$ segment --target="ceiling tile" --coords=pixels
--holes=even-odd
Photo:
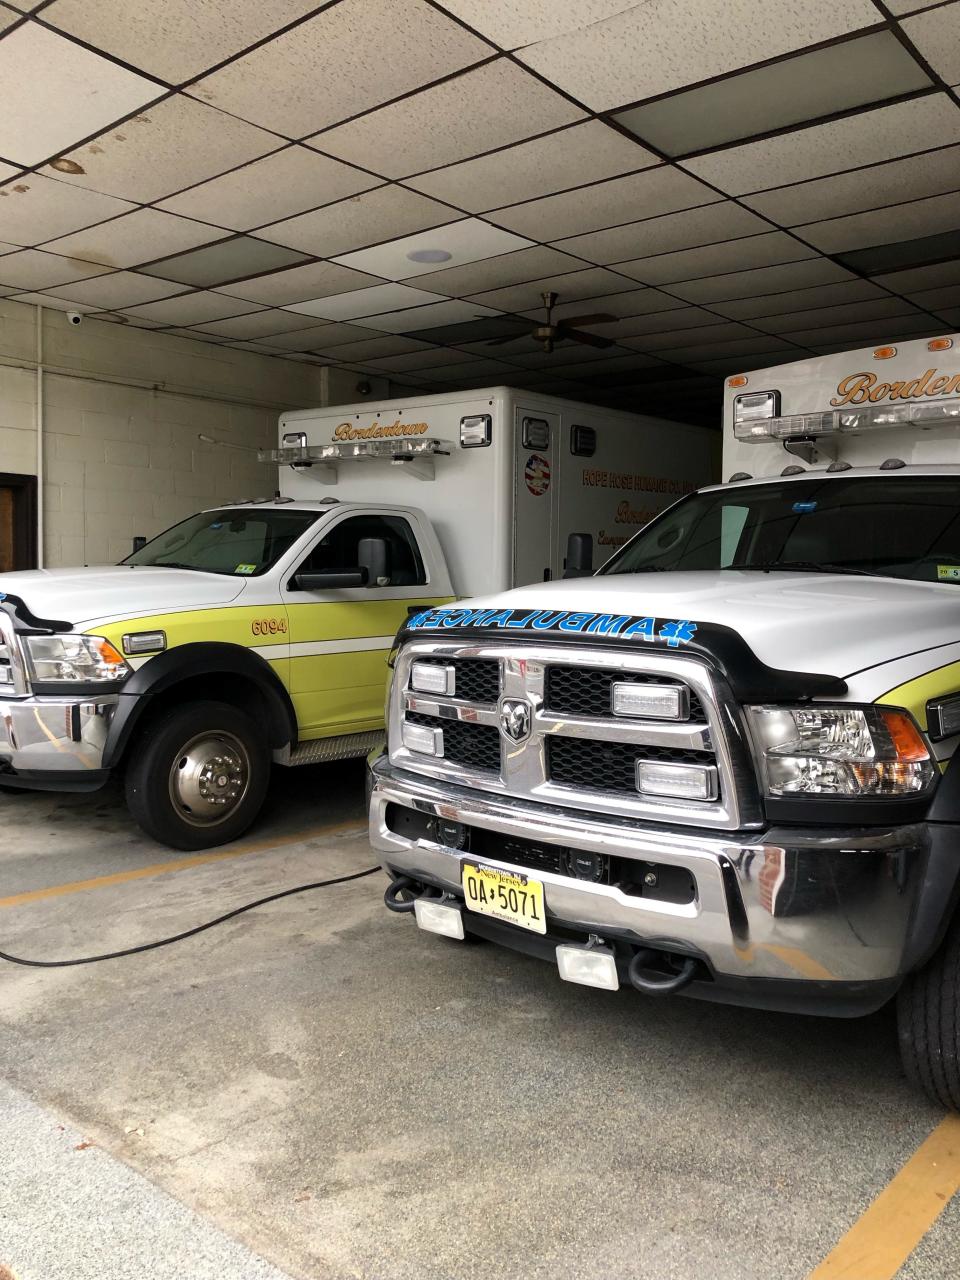
[[[172,327],[164,330],[164,337],[176,337],[204,343],[225,346],[226,340],[215,335],[207,334],[191,328]]]
[[[5,31],[16,22],[20,20],[23,15],[19,12],[0,3],[0,32]]]
[[[498,349],[523,368],[536,368],[545,367],[555,369],[558,375],[565,375],[567,363],[605,362],[618,354],[615,348],[599,349],[580,344],[567,338],[558,343],[557,348],[551,352],[546,352],[539,345],[532,351],[519,351],[510,343]]]
[[[955,192],[882,209],[797,227],[796,233],[825,253],[834,253],[939,233],[960,227],[960,193]],[[960,184],[960,170],[956,180]]]
[[[755,317],[765,317],[824,306],[868,299],[872,300],[887,296],[874,284],[867,281],[851,279],[839,283],[822,285],[812,288],[803,288],[713,303],[712,308],[718,313],[731,318],[748,319]]]
[[[263,310],[255,304],[228,297],[213,292],[199,291],[148,303],[144,305],[124,308],[130,316],[148,319],[170,325],[189,326]]]
[[[911,294],[911,300],[919,306],[931,311],[939,312],[946,308],[960,307],[960,283]]]
[[[584,113],[547,86],[511,61],[499,59],[323,133],[311,141],[325,152],[395,179],[469,158],[583,118]]]
[[[902,29],[937,74],[949,85],[960,85],[960,4],[955,3],[944,5],[904,19],[901,23]]]
[[[455,210],[411,191],[391,185],[382,187],[314,211],[260,228],[260,234],[270,240],[304,250],[319,257],[331,257],[356,248],[454,221],[460,216]]]
[[[802,359],[804,353],[797,350],[792,342],[773,336],[758,336],[753,338],[745,338],[727,342],[705,343],[660,350],[660,354],[665,358],[683,362],[690,361],[729,358],[734,359],[755,354],[795,351],[795,358]],[[784,360],[789,359],[790,355],[784,355]]]
[[[792,0],[740,0],[733,18],[728,0],[647,0],[628,11],[593,24],[580,31],[556,37],[521,51],[517,57],[595,111],[607,110],[701,81],[878,23],[879,13],[869,0],[838,0],[830,5],[799,6]]]
[[[148,278],[132,272],[117,271],[78,283],[65,286],[59,290],[60,294],[78,302],[109,310],[124,309],[138,304],[163,298],[181,289],[180,285]],[[0,264],[0,276],[2,276],[2,264]]]
[[[719,201],[722,197],[703,184],[674,168],[663,166],[635,174],[606,181],[599,184],[499,210],[490,215],[492,221],[538,240],[554,240],[599,229],[637,221]]]
[[[920,10],[942,4],[945,0],[885,0],[886,8],[896,15],[900,16]]]
[[[65,284],[69,282],[104,274],[105,268],[94,263],[30,249],[5,255],[0,260],[0,284],[21,290],[41,290]]]
[[[419,232],[366,249],[340,256],[336,260],[343,265],[375,274],[391,280],[409,279],[430,273],[437,264],[412,261],[410,255],[423,250],[440,249],[450,254],[449,266],[454,267],[528,247],[529,241],[477,219],[466,219],[428,232]]]
[[[794,332],[860,321],[868,322],[915,313],[901,298],[882,297],[872,300],[817,308],[781,315],[756,318],[750,323],[767,332],[790,334]]]
[[[379,180],[353,167],[319,154],[310,148],[293,145],[162,201],[160,208],[236,230],[246,230],[340,200],[378,185]]]
[[[452,299],[437,303],[366,317],[365,324],[372,329],[396,333],[414,332],[431,327],[456,323],[496,315],[494,310],[475,303]]]
[[[128,0],[57,0],[43,11],[44,21],[172,84],[188,80],[316,8],[316,0],[271,0],[268,6],[260,0],[231,0],[230,4],[198,3],[194,0],[140,0],[132,7]]]
[[[314,262],[232,284],[222,286],[218,291],[228,295],[278,307],[304,301],[311,298],[324,297],[362,288],[379,282],[377,277],[326,262]]]
[[[683,162],[682,166],[731,194],[739,195],[820,177],[929,149],[932,137],[941,145],[960,143],[960,112],[945,94],[936,94],[857,114],[843,119],[798,130]]]
[[[231,166],[259,157],[281,145],[281,138],[182,95],[176,95],[100,135],[92,142],[69,152],[67,158],[82,166],[80,175],[60,174],[63,182],[144,203],[155,201],[186,186],[203,181]]]
[[[943,310],[939,313],[940,317],[956,329],[960,329],[960,307],[947,310]]]
[[[935,323],[928,317],[911,312],[902,316],[827,327],[815,326],[807,330],[794,331],[789,335],[794,342],[812,346],[820,343],[837,342],[868,345],[873,342],[892,341],[895,334],[898,339],[913,333],[923,333],[935,331]]]
[[[721,275],[672,285],[671,292],[694,303],[707,303],[771,293],[783,289],[797,289],[851,279],[851,273],[824,258],[792,263]]]
[[[953,230],[907,240],[888,242],[863,248],[837,252],[834,257],[846,266],[863,275],[872,276],[912,267],[943,262],[960,256],[960,228]]]
[[[0,83],[8,86],[0,119],[0,154],[19,164],[33,166],[149,102],[164,90],[153,81],[143,78],[32,22],[27,22],[6,35],[0,43]],[[21,93],[10,92],[12,85],[24,86]]]
[[[421,330],[413,330],[407,335],[425,342],[466,347],[499,337],[514,336],[518,330],[517,319],[498,315],[494,315],[484,318],[467,320],[458,323],[436,324]]]
[[[605,312],[619,317],[633,318],[683,307],[683,303],[656,289],[629,287],[626,291],[586,297],[573,301],[558,303],[554,311],[555,318],[561,319],[576,313],[591,312]]]
[[[298,252],[248,236],[241,236],[187,253],[161,259],[142,269],[145,273],[199,287],[208,287],[292,265],[304,256]]]
[[[375,332],[367,328],[345,323],[327,323],[280,334],[265,335],[264,340],[267,345],[289,350],[314,350],[321,351],[377,336]]]
[[[612,373],[624,373],[661,367],[663,363],[654,357],[638,352],[622,355],[615,355],[600,361],[584,362],[580,360],[580,348],[565,348],[570,360],[564,366],[564,372],[566,376],[591,380],[596,379],[608,379]]]
[[[662,284],[811,258],[816,256],[815,252],[787,233],[778,231],[717,244],[635,260],[618,265],[618,271],[652,285]]]
[[[452,295],[465,296],[481,291],[540,278],[551,273],[559,274],[582,269],[585,265],[582,260],[545,246],[535,246],[463,266],[445,269],[425,274],[419,278],[422,285],[435,292]]]
[[[135,209],[133,204],[96,193],[72,188],[61,182],[32,173],[24,175],[21,181],[0,188],[0,239],[16,244],[35,245]]]
[[[343,359],[350,362],[375,364],[383,358],[418,353],[422,354],[429,350],[436,350],[424,343],[399,335],[384,335],[341,345],[338,349],[338,355]]]
[[[289,305],[289,309],[304,315],[333,320],[348,320],[413,306],[445,300],[440,295],[394,283],[389,283],[344,293],[327,298],[320,298]]]
[[[152,209],[142,209],[51,242],[45,246],[52,251],[118,268],[130,267],[163,253],[174,253],[215,239],[221,234],[217,229]]]
[[[953,190],[960,184],[960,147],[956,145],[914,156],[857,169],[852,172],[792,185],[745,197],[742,202],[785,227],[896,204]]]
[[[756,215],[731,202],[726,202],[646,220],[559,241],[557,247],[599,264],[615,263],[752,235],[770,230],[770,224]]]
[[[190,92],[232,113],[296,139],[409,92],[491,55],[491,47],[421,0],[392,0],[387,4],[371,4],[364,0],[344,0],[202,80]]]
[[[618,343],[631,348],[645,348],[648,344],[648,336],[674,332],[681,329],[701,330],[709,326],[724,324],[723,318],[701,308],[685,306],[676,301],[676,309],[665,313],[661,312],[649,315],[624,318],[618,325],[615,332]]]
[[[573,303],[577,300],[620,291],[632,291],[632,281],[601,268],[588,268],[574,273],[555,276],[473,295],[470,300],[503,311],[541,314],[543,305],[539,294],[546,291],[554,291],[564,303]],[[598,306],[590,310],[603,311],[606,306]],[[578,302],[577,310],[584,311]]]
[[[892,32],[884,31],[794,56],[633,108],[616,116],[616,121],[647,143],[669,156],[688,154],[931,87],[931,79]]]
[[[453,366],[441,365],[417,372],[417,377],[431,383],[450,384],[467,387],[482,385],[493,385],[502,380],[506,381],[515,369],[510,363],[488,359],[470,359],[462,364]]]
[[[11,298],[12,301],[64,311],[75,311],[86,314],[96,309],[88,305],[78,303],[46,293],[31,293],[20,293]]]
[[[448,364],[455,365],[471,361],[471,355],[463,351],[438,347],[429,347],[424,344],[418,344],[418,350],[376,359],[368,362],[374,368],[397,372],[433,368]]]
[[[270,309],[235,317],[197,324],[196,328],[198,332],[222,337],[243,340],[250,340],[276,336],[287,332],[305,328],[303,317],[294,315],[288,312],[275,309]]]
[[[0,162],[0,183],[5,182],[14,177],[21,172],[20,168],[4,163]]]
[[[657,157],[599,120],[592,120],[488,154],[409,179],[408,185],[426,194],[472,212],[483,212],[492,208],[534,199],[575,185],[579,186],[661,163]]]
[[[739,323],[716,319],[701,325],[683,326],[677,329],[671,329],[671,314],[663,318],[662,329],[643,335],[634,335],[629,345],[642,350],[668,350],[683,347],[691,347],[757,337],[756,330]],[[619,330],[616,335],[619,341]]]
[[[874,277],[875,283],[898,293],[910,293],[947,284],[960,283],[960,261],[941,263],[898,271]]]
[[[442,7],[461,19],[503,49],[515,49],[577,30],[630,8],[638,0],[577,0],[576,4],[561,4],[554,0],[488,0],[441,0]]]

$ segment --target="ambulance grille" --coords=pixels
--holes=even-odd
[[[6,613],[0,610],[0,696],[24,692],[19,686],[17,670],[14,665],[14,647],[16,643],[12,625]]]
[[[761,822],[755,777],[738,739],[726,739],[733,703],[721,680],[703,660],[664,649],[498,641],[469,645],[453,640],[415,638],[402,647],[396,663],[389,726],[389,752],[394,765],[450,784],[587,812],[731,830]],[[612,713],[612,685],[625,683],[680,687],[680,720]],[[413,664],[433,663],[454,668],[456,681],[453,694],[420,693],[411,687]],[[640,789],[639,760],[678,767],[660,772],[658,786],[677,789],[667,796]],[[442,753],[433,754],[427,738],[422,751],[415,736],[403,740],[403,724],[423,725],[443,731]],[[699,774],[705,799],[694,799]]]

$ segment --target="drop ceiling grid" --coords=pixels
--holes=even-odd
[[[485,150],[475,149],[483,145],[482,130],[475,130],[472,154],[423,170],[399,181],[390,181],[391,176],[363,164],[369,155],[332,157],[324,151],[323,140],[326,134],[293,136],[284,128],[275,133],[271,125],[284,124],[287,122],[267,119],[242,119],[224,112],[222,106],[211,106],[206,99],[207,111],[218,111],[234,123],[231,127],[246,126],[254,130],[243,135],[248,140],[247,146],[260,153],[252,155],[229,168],[216,168],[216,172],[206,172],[198,178],[196,172],[189,175],[193,180],[176,191],[156,196],[153,190],[141,189],[135,192],[127,185],[115,211],[107,204],[77,213],[81,224],[55,228],[58,233],[38,242],[44,255],[58,266],[54,257],[58,249],[64,250],[62,271],[67,271],[73,281],[77,280],[78,263],[67,260],[67,252],[76,257],[85,237],[89,241],[93,237],[86,234],[99,225],[101,239],[115,231],[110,223],[115,221],[117,233],[123,230],[125,215],[150,207],[151,201],[137,197],[150,194],[172,221],[166,227],[172,235],[173,221],[183,223],[181,235],[198,238],[200,249],[179,255],[188,259],[205,253],[204,240],[219,254],[222,247],[232,245],[235,247],[222,251],[236,259],[243,247],[237,243],[245,238],[238,230],[266,247],[270,242],[269,228],[277,226],[277,219],[248,227],[237,209],[226,219],[233,224],[227,228],[216,222],[216,185],[225,176],[233,175],[232,182],[223,182],[224,198],[236,203],[246,177],[255,180],[257,165],[285,167],[292,178],[297,173],[294,156],[318,153],[323,161],[345,171],[345,175],[355,172],[358,177],[344,179],[358,185],[357,191],[340,202],[348,206],[362,195],[362,188],[396,193],[399,198],[405,190],[423,200],[426,195],[434,206],[445,210],[442,221],[433,224],[437,239],[441,244],[444,222],[451,227],[472,219],[515,234],[518,229],[498,220],[497,213],[479,212],[487,200],[471,191],[471,181],[496,182],[498,155],[505,169],[515,174],[512,186],[503,188],[511,207],[550,199],[574,191],[583,193],[567,202],[574,207],[578,203],[589,207],[592,198],[602,205],[606,187],[613,194],[614,186],[628,175],[639,181],[646,174],[676,174],[679,182],[684,172],[702,190],[705,204],[709,202],[720,217],[723,209],[740,208],[744,216],[756,219],[757,229],[747,234],[742,229],[732,237],[721,230],[710,231],[709,226],[695,238],[698,242],[673,248],[663,248],[653,257],[634,257],[596,263],[586,254],[570,253],[575,244],[562,244],[582,237],[584,241],[609,229],[634,228],[638,236],[649,235],[655,229],[644,226],[651,218],[624,223],[622,208],[612,212],[616,221],[605,220],[603,212],[590,216],[590,222],[604,222],[580,234],[563,237],[536,234],[534,225],[521,233],[530,245],[529,249],[513,249],[513,255],[558,252],[573,260],[571,282],[576,274],[605,271],[617,281],[615,292],[591,294],[591,307],[604,311],[603,301],[633,291],[639,296],[648,291],[638,286],[656,284],[658,292],[677,308],[700,306],[717,324],[730,323],[723,310],[737,309],[737,291],[747,290],[741,295],[747,310],[752,310],[749,291],[762,283],[760,277],[767,270],[760,262],[769,260],[770,271],[776,272],[779,264],[798,259],[820,260],[834,265],[833,280],[865,283],[858,273],[840,267],[841,261],[821,251],[803,236],[806,230],[818,229],[831,219],[849,218],[851,229],[845,239],[856,238],[857,217],[864,207],[861,205],[855,211],[832,213],[828,207],[821,213],[815,208],[817,192],[811,190],[811,216],[804,216],[803,226],[795,222],[792,232],[783,219],[784,208],[776,208],[776,202],[757,197],[743,197],[726,179],[729,166],[724,156],[739,150],[748,150],[753,140],[735,141],[707,151],[699,163],[695,160],[678,165],[618,124],[611,118],[638,104],[629,102],[600,103],[592,99],[589,103],[570,91],[569,76],[597,77],[602,62],[586,59],[565,60],[554,80],[545,72],[543,59],[555,59],[559,47],[608,40],[619,30],[621,32],[651,15],[638,14],[635,6],[624,3],[623,0],[589,0],[576,20],[565,7],[563,21],[557,16],[560,10],[542,4],[485,0],[450,0],[448,5],[441,0],[402,0],[407,10],[420,14],[427,9],[433,15],[431,29],[440,33],[441,46],[455,52],[454,61],[460,63],[439,76],[433,72],[445,70],[440,65],[430,67],[431,78],[421,80],[388,100],[363,107],[344,120],[325,126],[325,132],[336,134],[339,129],[341,138],[350,136],[350,122],[368,122],[354,125],[354,133],[372,138],[384,119],[389,119],[391,106],[415,100],[436,84],[451,84],[488,67],[514,66],[510,74],[518,83],[540,83],[543,91],[554,96],[541,100],[567,104],[557,119],[561,122],[544,129],[545,118],[535,121],[533,132],[518,140],[508,140]],[[951,67],[934,57],[931,62],[926,59],[920,34],[919,13],[908,16],[905,8],[902,28],[898,21],[888,19],[885,11],[866,0],[841,0],[830,17],[831,28],[828,31],[822,25],[803,39],[797,38],[804,21],[794,15],[787,24],[786,32],[771,32],[770,4],[767,4],[761,38],[735,58],[725,46],[721,57],[734,64],[722,66],[719,74],[701,76],[699,83],[720,82],[747,70],[749,57],[770,47],[770,56],[765,59],[766,64],[775,64],[780,58],[807,55],[811,49],[833,46],[854,39],[868,31],[892,30],[931,81],[925,97],[923,92],[908,99],[904,106],[923,103],[928,112],[933,108],[941,127],[920,140],[916,132],[909,136],[909,129],[898,136],[892,155],[868,164],[848,165],[835,171],[833,177],[872,168],[872,176],[878,185],[877,202],[869,207],[885,210],[887,217],[873,220],[875,226],[895,225],[899,213],[906,215],[910,210],[907,207],[924,199],[951,195],[954,188],[945,189],[943,177],[930,179],[940,189],[923,191],[918,196],[907,185],[895,191],[895,198],[881,203],[884,195],[882,175],[876,172],[889,163],[892,166],[907,156],[928,156],[928,165],[938,162],[932,158],[947,147],[960,145],[960,113],[954,122],[948,112],[958,113],[957,97],[946,88],[952,75]],[[358,243],[340,254],[320,255],[295,247],[292,248],[295,262],[303,265],[285,265],[282,268],[241,275],[236,285],[226,279],[205,281],[195,287],[162,278],[163,258],[143,255],[139,260],[129,261],[129,250],[124,255],[124,261],[102,261],[108,255],[102,252],[84,277],[90,279],[89,296],[123,297],[123,286],[132,275],[143,281],[139,288],[154,290],[153,298],[162,300],[163,290],[177,290],[165,302],[156,302],[164,313],[170,313],[170,327],[183,327],[185,332],[203,313],[201,301],[190,302],[190,299],[200,299],[223,286],[222,302],[214,305],[225,319],[233,315],[239,319],[241,310],[275,307],[273,314],[284,311],[284,307],[303,308],[299,320],[304,323],[299,333],[321,335],[324,326],[311,326],[311,321],[323,299],[351,292],[341,287],[324,292],[317,297],[279,300],[269,297],[270,281],[285,274],[310,270],[311,265],[322,268],[324,256],[352,259],[345,270],[362,262],[356,262],[357,251],[389,247],[397,236],[396,229],[390,234],[390,218],[378,229],[386,236],[365,247]],[[369,18],[373,12],[383,14],[396,0],[342,0],[310,10],[297,0],[287,0],[270,20],[294,17],[280,30],[267,33],[249,46],[235,50],[215,66],[205,66],[199,72],[185,63],[175,69],[185,74],[160,78],[155,62],[152,68],[127,61],[123,54],[118,54],[116,40],[113,49],[98,49],[75,34],[72,37],[57,29],[58,20],[66,26],[68,10],[72,11],[75,26],[84,9],[78,0],[57,0],[40,10],[38,14],[12,26],[3,37],[33,26],[47,34],[44,39],[54,35],[88,56],[100,57],[128,74],[157,81],[154,109],[181,98],[186,102],[193,101],[198,107],[205,103],[202,82],[208,76],[212,81],[222,69],[237,67],[247,56],[267,48],[284,35],[327,15],[326,22],[333,23],[337,18],[343,27],[351,13]],[[472,276],[471,287],[441,295],[452,302],[483,305],[481,295],[490,294],[490,302],[497,300],[506,308],[509,303],[529,314],[535,308],[540,284],[546,287],[565,272],[553,272],[551,276],[534,271],[532,277],[518,267],[525,280],[512,280],[508,284],[496,279],[489,286],[476,287],[478,276]],[[56,174],[40,161],[32,172],[6,155],[0,161],[0,178],[7,177],[7,191],[0,185],[0,240],[17,245],[16,237],[7,234],[4,224],[4,202],[14,197],[15,187],[32,181],[39,187],[42,183],[55,183],[69,204],[66,188],[78,194],[116,200],[116,193],[105,195],[87,186],[73,185],[85,175]],[[914,298],[904,289],[897,293],[895,280],[870,285],[873,297],[894,300],[892,306],[898,308],[902,302],[902,314],[934,329],[940,324],[934,306],[946,307],[952,295],[933,286],[938,282],[931,281],[927,289],[914,290]],[[571,143],[579,130],[601,129],[606,131],[602,136],[611,139],[609,160],[600,161],[598,169],[582,175],[572,169],[564,171],[562,146],[565,134],[570,136]],[[397,288],[397,281],[405,281],[403,286],[438,296],[431,287],[430,275],[438,274],[438,294],[444,283],[440,279],[444,269],[402,277],[394,267],[385,268],[386,275],[370,269],[363,275],[358,274],[355,292],[362,292],[364,286],[375,290]],[[390,325],[403,324],[406,328],[416,317],[414,312],[399,317],[397,312],[378,313],[385,328],[378,331],[374,322],[360,321],[363,331],[371,334],[371,340],[391,335]],[[87,139],[72,139],[67,149],[59,153],[73,155],[78,147],[87,146],[102,135],[107,135],[138,114],[139,108],[106,124]],[[531,173],[531,187],[524,191],[519,177],[525,157],[544,156],[545,176],[536,185],[536,165]],[[814,147],[819,145],[822,129],[833,122],[803,122],[786,130],[771,131],[774,137],[788,138],[792,134],[818,134]],[[927,31],[949,30],[960,10],[955,2],[932,9],[934,14],[942,13],[935,26],[927,24]],[[524,28],[539,32],[528,46],[514,53],[504,32]],[[496,253],[474,264],[476,267],[490,266],[491,272],[511,271],[510,253]],[[149,312],[154,303],[146,300],[131,303],[129,321],[135,323],[139,317],[144,324],[152,322],[147,314],[137,315],[138,311]],[[709,51],[697,48],[692,63],[698,72],[711,71]],[[763,317],[753,313],[761,323],[753,323],[745,314],[742,323],[758,339],[770,338],[762,323]],[[874,104],[840,114],[836,123],[855,122],[858,117],[871,110],[883,110]],[[831,318],[828,307],[797,307],[795,315],[801,320],[805,311],[814,319],[819,310],[824,324]],[[109,280],[111,271],[125,276],[112,290],[94,288],[97,276]],[[663,91],[659,98],[679,97],[696,86],[685,81]],[[676,8],[689,13],[698,8],[703,18],[703,0],[672,0]],[[940,223],[950,224],[952,206],[941,200],[926,207],[939,210]],[[333,319],[342,314],[344,305],[359,316],[355,308],[365,303],[351,299],[342,305],[334,303],[329,308]],[[822,183],[818,171],[795,177],[794,185]],[[698,352],[691,344],[678,345],[674,354],[680,364],[688,351],[692,359]],[[244,21],[252,20],[261,9],[244,2],[236,7],[243,12]],[[204,198],[201,188],[209,187],[208,204],[191,203],[188,193],[201,191],[195,202]],[[66,295],[70,288],[65,279],[59,286],[50,286],[51,302],[56,302],[56,289]],[[509,349],[499,348],[496,364],[510,365]],[[568,362],[572,368],[579,362],[580,352],[564,347],[563,353],[570,352]],[[453,314],[461,314],[455,307],[443,308],[443,303],[422,301],[421,306],[438,307]],[[746,12],[757,7],[756,0],[738,0],[738,8]],[[528,284],[532,295],[529,305],[523,306],[522,290],[516,286]],[[0,289],[5,294],[12,292],[3,277],[3,257],[0,257]],[[611,361],[621,359],[620,353],[629,354],[626,348],[612,348]],[[644,7],[652,12],[667,0],[650,0]],[[785,191],[782,203],[789,203],[789,193],[779,183],[771,189],[773,192]],[[142,9],[155,11],[163,0],[150,0]],[[178,12],[186,12],[190,8],[178,0],[173,6]],[[666,272],[671,279],[644,279],[644,270],[654,278]],[[292,210],[287,216],[295,218],[313,210]],[[327,200],[315,210],[334,207],[339,202]],[[794,348],[799,355],[810,348],[796,341]],[[933,40],[927,38],[927,54],[936,53]],[[176,316],[176,299],[182,297],[183,312]],[[237,157],[224,155],[215,162],[217,166]],[[192,91],[189,99],[175,91],[187,87]],[[395,173],[406,167],[392,162],[387,164]],[[261,291],[267,294],[261,303],[251,291]],[[176,211],[181,209],[185,215],[191,208],[198,216],[192,219]],[[291,331],[284,341],[296,341],[297,330]],[[436,351],[455,350],[455,345],[434,347]],[[781,0],[771,0],[774,9],[785,7]],[[931,138],[941,138],[941,144],[927,147]],[[138,276],[138,267],[150,267],[149,273]],[[27,297],[27,290],[20,284],[20,292],[13,295]],[[688,264],[694,275],[687,279],[684,273]],[[815,284],[806,288],[811,295],[818,293]],[[636,161],[632,164],[629,148],[635,148]],[[825,328],[821,340],[825,343],[831,340]],[[835,337],[848,326],[836,325]],[[838,286],[826,283],[822,286],[826,292]],[[615,338],[617,329],[601,329]],[[197,331],[197,337],[221,336]],[[797,333],[809,338],[809,332],[798,327]],[[304,183],[304,198],[308,197],[310,184]],[[467,268],[455,267],[450,271],[452,280],[455,272]],[[77,282],[72,287],[79,294],[82,286]],[[114,216],[106,218],[99,216],[109,210]],[[424,312],[425,325],[429,321],[430,310]],[[552,14],[548,22],[542,15],[549,10]],[[911,23],[917,37],[914,41],[910,34]],[[516,73],[522,70],[525,79],[519,81]],[[922,208],[913,217],[922,221]],[[245,288],[251,297],[244,299],[241,290]],[[0,61],[3,53],[3,38],[0,38]],[[212,327],[217,323],[213,316],[207,321]],[[34,249],[35,245],[25,245],[22,251]],[[507,44],[501,44],[494,27]],[[675,216],[664,212],[666,222]],[[638,301],[638,314],[642,314],[642,302]],[[724,298],[725,291],[732,290],[728,300]],[[229,313],[219,309],[237,307]],[[855,123],[847,125],[848,130],[857,128]],[[569,304],[575,310],[582,309],[574,303]],[[180,108],[168,107],[167,114]],[[347,168],[342,162],[347,159],[351,167]],[[867,307],[864,305],[864,319],[867,320]],[[259,135],[266,130],[263,143]],[[502,200],[499,212],[505,213]],[[669,333],[666,323],[661,331]],[[603,357],[595,363],[602,367]],[[475,166],[473,178],[469,166]],[[157,210],[150,208],[150,213],[156,215]],[[558,371],[564,365],[558,360]],[[479,353],[470,353],[475,360]],[[775,294],[777,285],[769,291]],[[336,9],[339,15],[330,16]],[[786,331],[777,329],[787,337]],[[401,119],[406,109],[400,111]]]

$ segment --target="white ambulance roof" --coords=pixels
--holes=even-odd
[[[750,488],[758,485],[784,481],[800,481],[811,478],[824,479],[872,478],[894,476],[960,476],[960,464],[942,464],[908,464],[884,470],[880,465],[865,467],[856,467],[830,472],[827,465],[820,467],[805,467],[799,472],[786,476],[774,474],[752,476],[748,479],[724,482],[703,488],[697,491],[703,493],[724,490]],[[785,466],[793,464],[784,462]]]

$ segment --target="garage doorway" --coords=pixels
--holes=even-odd
[[[37,483],[35,477],[0,472],[0,573],[35,568],[37,564],[36,555],[36,503]]]

